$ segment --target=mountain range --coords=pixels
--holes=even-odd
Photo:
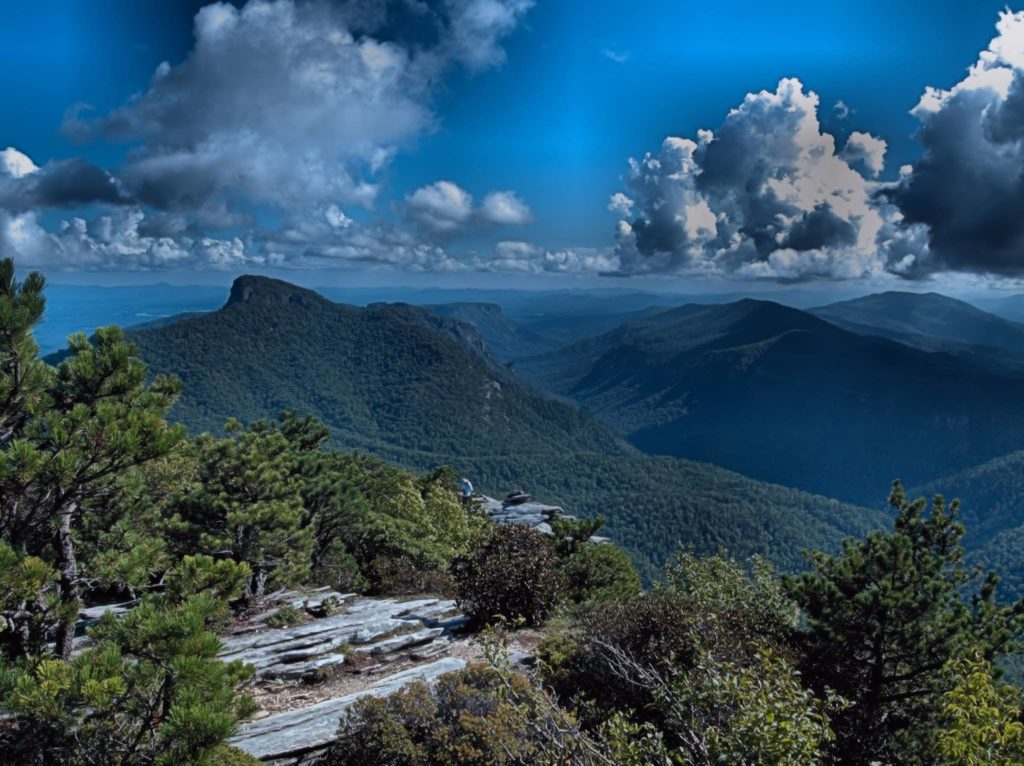
[[[620,431],[644,451],[711,462],[754,477],[860,503],[874,503],[880,488],[896,477],[916,485],[1024,447],[1024,387],[1021,376],[950,353],[930,351],[866,332],[862,328],[891,321],[861,305],[856,332],[816,315],[839,312],[838,308],[811,313],[765,301],[747,299],[724,305],[688,305],[622,324],[613,331],[559,350],[514,363],[514,371],[540,387],[574,401]],[[964,303],[966,314],[982,313]]]
[[[804,310],[762,300],[743,299],[727,303],[604,307],[580,296],[545,313],[530,313],[544,304],[523,299],[515,316],[496,303],[465,301],[443,304],[372,303],[364,307],[336,303],[310,290],[263,277],[240,277],[220,309],[159,319],[128,331],[152,370],[180,375],[185,391],[171,415],[194,431],[219,431],[232,415],[247,421],[292,409],[315,414],[330,426],[337,446],[368,451],[418,470],[447,462],[491,493],[523,487],[580,515],[606,515],[609,529],[650,577],[680,543],[706,552],[725,547],[739,555],[761,552],[789,570],[800,566],[804,548],[833,548],[842,537],[886,524],[883,499],[893,477],[926,491],[962,496],[974,560],[1001,564],[1012,589],[1024,591],[1024,558],[1016,552],[1024,538],[1024,488],[1015,479],[1024,451],[1024,385],[1012,359],[1024,348],[1024,326],[941,295],[890,292]]]
[[[942,351],[963,357],[974,364],[996,370],[1024,371],[1024,325],[982,310],[966,302],[935,293],[915,293],[891,291],[827,305],[811,310],[813,314],[852,331],[880,335],[926,351]]]
[[[571,405],[523,383],[492,355],[480,330],[451,316],[467,316],[465,308],[439,313],[406,304],[372,304],[364,308],[334,303],[311,291],[263,277],[241,277],[234,284],[223,308],[168,324],[133,329],[128,334],[154,372],[174,373],[182,378],[185,391],[171,415],[194,431],[219,431],[231,415],[246,421],[294,410],[315,414],[330,426],[337,446],[369,451],[403,465],[422,469],[446,463],[471,476],[480,488],[496,493],[522,487],[551,502],[564,504],[579,515],[605,515],[609,532],[628,549],[645,574],[651,577],[680,543],[708,553],[725,546],[740,556],[761,553],[788,569],[799,567],[806,548],[835,548],[841,538],[885,524],[885,514],[785,487],[761,482],[703,463],[644,454],[609,425]],[[494,320],[494,309],[473,309],[470,315]],[[875,500],[885,497],[881,486]]]

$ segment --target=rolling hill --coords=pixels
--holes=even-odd
[[[292,409],[317,415],[331,427],[336,446],[365,450],[419,470],[446,462],[471,477],[479,487],[493,493],[521,486],[550,502],[561,502],[578,514],[606,515],[609,532],[624,544],[649,577],[680,542],[706,553],[727,545],[737,555],[764,553],[786,568],[799,567],[806,548],[834,548],[841,538],[885,524],[885,514],[751,479],[705,464],[645,455],[622,440],[609,426],[572,406],[534,391],[491,357],[478,330],[464,323],[404,304],[375,304],[362,308],[332,303],[314,292],[266,278],[239,277],[224,308],[168,325],[130,331],[129,335],[153,370],[180,375],[185,392],[171,414],[194,431],[218,430],[231,415],[245,421]],[[884,497],[884,483],[873,496],[875,508]]]
[[[997,372],[951,354],[926,352],[885,338],[847,330],[806,312],[765,301],[747,299],[720,306],[689,305],[626,323],[607,334],[515,364],[518,374],[555,393],[570,398],[628,435],[631,442],[645,451],[711,462],[753,477],[859,503],[875,503],[880,489],[896,476],[915,485],[1024,447],[1024,385],[1018,375]]]
[[[1024,370],[1024,325],[982,310],[968,303],[935,293],[913,293],[892,291],[827,305],[810,310],[812,314],[852,331],[882,336],[928,351],[940,351],[957,355],[977,365],[996,370],[1016,372]]]
[[[1019,351],[1024,350],[1024,325],[984,311],[968,303],[936,293],[916,293],[891,291],[827,305],[810,310],[815,315],[849,329],[862,330],[898,340],[903,340],[919,336],[926,338],[959,342],[979,346],[988,346]]]
[[[1024,451],[1017,451],[931,482],[914,490],[915,495],[931,496],[938,493],[949,499],[959,499],[962,503],[961,518],[967,529],[965,544],[972,560],[987,568],[995,569],[1002,576],[1005,596],[1015,598],[1024,597]]]

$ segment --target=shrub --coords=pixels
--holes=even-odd
[[[578,603],[594,600],[600,601],[635,597],[641,593],[642,587],[638,573],[627,555],[619,547],[609,544],[584,544],[563,561],[562,572],[566,587],[566,595],[569,600]]]
[[[265,623],[272,628],[281,628],[301,624],[305,619],[305,615],[302,610],[291,605],[287,605],[274,612],[266,618]]]
[[[471,666],[465,670],[441,676],[433,689],[420,682],[383,699],[364,698],[352,706],[341,721],[338,739],[317,762],[317,766],[384,766],[394,764],[412,766],[531,763],[534,750],[526,717],[516,704],[513,695],[527,697],[529,683],[523,679],[512,679],[513,689],[507,690],[500,675],[487,666]]]
[[[53,658],[19,664],[0,672],[0,696],[5,713],[10,714],[0,735],[3,763],[90,766],[99,762],[136,766],[170,766],[185,763],[208,763],[240,719],[255,711],[252,701],[235,690],[252,671],[238,662],[224,663],[216,658],[220,643],[209,627],[223,615],[223,605],[206,591],[173,603],[165,596],[149,596],[120,620],[108,614],[91,632],[94,644],[67,662]]]
[[[216,766],[261,766],[262,762],[256,758],[241,750],[230,746],[222,746],[213,753],[210,763]]]
[[[487,622],[499,617],[515,621],[521,620],[528,625],[538,625],[549,615],[559,601],[562,585],[557,558],[548,539],[539,533],[518,525],[497,526],[487,538],[466,556],[457,559],[453,566],[453,575],[460,604],[468,616],[478,622]]]
[[[368,568],[368,575],[371,582],[371,593],[395,596],[428,593],[435,593],[447,596],[453,593],[453,585],[447,573],[427,565],[423,566],[411,559],[403,556],[396,557],[380,556],[372,561]]]

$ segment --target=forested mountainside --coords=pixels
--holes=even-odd
[[[865,504],[877,502],[877,488],[896,475],[916,485],[1019,448],[1024,444],[1024,387],[1020,376],[996,372],[948,354],[926,352],[885,338],[847,331],[809,313],[765,301],[745,300],[720,306],[689,305],[626,323],[606,334],[546,355],[516,362],[515,371],[543,388],[570,398],[628,435],[631,442],[646,451],[711,462],[757,478]]]
[[[917,293],[889,291],[831,304],[810,310],[813,314],[850,329],[859,330],[916,344],[921,339],[944,340],[1024,352],[1024,325],[984,311],[966,302],[935,293]]]
[[[535,355],[556,349],[562,345],[559,341],[525,328],[506,315],[499,305],[486,303],[454,303],[423,306],[438,315],[470,324],[478,330],[484,338],[491,353],[500,361],[506,362],[519,357]]]
[[[336,442],[347,447],[377,451],[409,465],[433,465],[462,456],[531,455],[583,450],[625,454],[629,450],[612,430],[568,405],[525,388],[488,355],[483,337],[470,326],[406,304],[376,304],[363,308],[333,303],[311,291],[267,278],[243,277],[236,281],[226,305],[218,311],[162,327],[128,332],[153,371],[178,375],[186,388],[172,415],[195,431],[220,431],[231,416],[246,422],[290,409],[318,414],[331,428]]]
[[[972,560],[1001,572],[1004,582],[1004,593],[1008,596],[1021,597],[1024,593],[1024,451],[1018,451],[936,480],[914,490],[915,494],[929,496],[938,493],[951,500],[958,499],[962,505],[962,517],[969,532],[965,540]]]
[[[626,312],[609,312],[597,314],[545,314],[537,316],[528,316],[516,317],[516,321],[526,329],[540,334],[557,342],[559,347],[564,347],[610,331],[627,321],[644,318],[665,311],[669,307],[662,305],[653,305],[645,308]],[[515,359],[530,356],[527,354],[518,354]]]
[[[313,414],[327,423],[336,446],[369,451],[399,464],[423,470],[448,463],[489,492],[500,494],[521,486],[585,515],[601,515],[650,579],[680,543],[710,554],[724,545],[744,555],[759,552],[788,569],[800,568],[804,549],[833,549],[843,537],[885,525],[885,515],[794,490],[765,484],[705,464],[650,457],[629,446],[612,428],[569,405],[532,390],[490,357],[480,334],[469,325],[403,304],[374,304],[364,309],[332,303],[312,292],[277,281],[244,277],[236,281],[227,304],[219,311],[170,325],[128,332],[152,370],[180,376],[185,390],[170,415],[196,433],[207,429],[219,433],[230,416],[246,422],[288,410]],[[873,496],[871,507],[880,508],[887,480]]]
[[[471,459],[454,463],[461,471],[475,477],[480,485],[493,493],[521,486],[584,517],[605,517],[608,533],[629,552],[646,581],[652,581],[680,547],[706,555],[725,549],[742,558],[755,554],[764,556],[785,571],[797,571],[806,567],[806,550],[835,550],[839,541],[891,525],[890,515],[882,510],[887,488],[880,487],[872,507],[859,507],[787,487],[766,483],[706,463],[640,454],[625,456],[584,452],[536,458]]]

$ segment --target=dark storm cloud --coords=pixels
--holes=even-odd
[[[781,243],[783,247],[802,251],[855,245],[857,238],[857,230],[855,225],[835,214],[827,203],[820,203],[811,211],[801,215],[799,219],[790,226]]]
[[[82,159],[78,158],[66,161],[53,162],[23,174],[14,175],[0,170],[0,207],[22,211],[38,207],[63,208],[94,203],[117,205],[127,204],[132,201],[115,178],[101,168]]]
[[[1024,68],[1024,14],[1002,13],[998,34],[965,79],[949,90],[929,89],[913,112],[922,125],[919,134],[924,150],[889,195],[909,222],[928,225],[932,259],[918,263],[919,271],[950,270],[1015,276],[1024,273]]]

